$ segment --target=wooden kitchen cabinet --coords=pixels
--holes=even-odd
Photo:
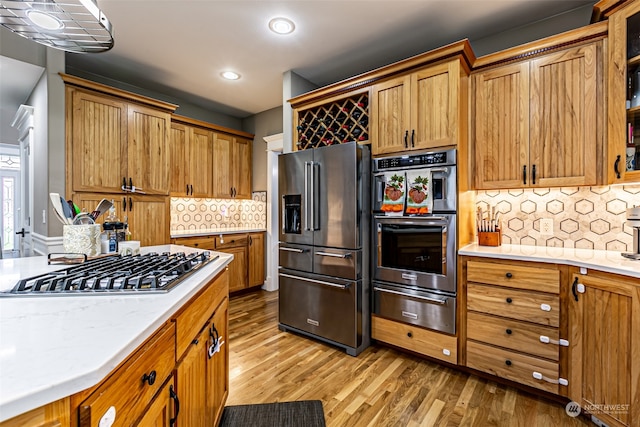
[[[228,395],[228,322],[228,274],[223,274],[211,286],[216,292],[206,291],[210,294],[203,299],[208,303],[195,309],[189,308],[190,312],[183,312],[176,320],[176,328],[189,334],[189,341],[184,350],[177,353],[181,360],[176,371],[177,394],[180,399],[181,410],[177,416],[178,425],[191,426],[214,426],[218,424]],[[207,313],[205,323],[194,320]],[[198,329],[199,333],[193,333],[193,329]]]
[[[460,60],[453,60],[444,63],[433,65],[412,73],[379,83],[373,86],[371,100],[371,122],[372,155],[379,155],[457,145],[461,130],[466,129],[466,115],[460,109],[461,105],[466,105],[461,98],[467,93],[461,90],[461,80],[467,78],[460,65]]]
[[[175,365],[175,329],[173,323],[167,322],[162,328],[128,359],[102,384],[86,399],[79,405],[78,412],[79,427],[97,427],[103,425],[109,417],[115,420],[114,426],[134,425],[135,421],[142,417],[150,403],[155,399],[166,380],[170,377]],[[165,400],[165,396],[160,396],[159,399]]]
[[[229,291],[232,292],[248,288],[248,236],[245,234],[216,236],[216,250],[234,255],[234,258],[229,265]]]
[[[67,397],[32,410],[4,421],[0,423],[0,427],[23,427],[27,426],[32,427],[71,427],[70,414],[70,399]]]
[[[171,128],[171,144],[170,191],[173,196],[213,197],[213,131],[172,121]]]
[[[74,193],[72,197],[73,202],[83,211],[92,212],[103,198],[114,201],[116,208],[116,214],[121,221],[128,220],[129,228],[133,240],[139,240],[142,246],[160,245],[168,243],[170,239],[170,208],[168,197],[160,196],[129,194]],[[103,223],[108,214],[108,211],[98,219],[98,223]]]
[[[582,273],[576,268],[571,277],[572,294],[568,297],[570,334],[570,358],[569,397],[574,401],[580,404],[583,410],[591,408],[590,412],[610,426],[637,426],[640,422],[640,366],[638,362],[640,353],[640,280],[583,269]]]
[[[525,61],[482,70],[472,75],[473,112],[472,143],[475,148],[475,189],[486,189],[594,185],[598,179],[596,159],[599,142],[602,138],[603,125],[597,113],[597,106],[603,102],[601,64],[603,52],[602,41],[596,40],[589,43],[561,50]],[[482,68],[489,66],[483,63]]]
[[[177,106],[137,95],[68,75],[61,75],[66,84],[66,126],[67,186],[68,192],[89,192],[122,193],[122,185],[133,186],[147,194],[167,195],[169,191],[169,154],[170,116]]]
[[[248,272],[249,276],[248,283],[248,287],[261,286],[264,284],[265,276],[265,241],[263,232],[259,232],[255,233],[249,233],[248,264]]]
[[[465,353],[464,358],[466,366],[484,372],[557,394],[567,395],[566,389],[557,382],[565,383],[560,362],[565,340],[561,328],[562,311],[560,293],[560,270],[554,265],[507,261],[498,261],[463,257],[461,261],[465,267],[466,275],[463,286],[466,302]]]
[[[176,408],[180,401],[178,396],[175,392],[172,375],[159,392],[157,396],[146,410],[136,425],[143,427],[172,427],[174,419],[172,418],[175,411],[173,408]]]
[[[251,199],[252,174],[251,170],[252,158],[251,150],[252,148],[252,140],[223,133],[215,133],[213,143],[213,198],[230,198]]]
[[[607,109],[608,123],[607,134],[608,142],[607,183],[634,182],[640,182],[640,155],[636,154],[635,169],[627,170],[626,165],[626,151],[628,140],[628,124],[633,125],[634,142],[636,153],[640,152],[640,104],[637,99],[640,95],[640,78],[636,77],[640,69],[640,49],[638,45],[640,22],[640,1],[631,1],[624,7],[619,9],[608,17],[608,57],[606,62],[607,72]],[[632,82],[629,89],[629,78]],[[626,100],[630,101],[628,106]]]

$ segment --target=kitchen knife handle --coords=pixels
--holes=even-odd
[[[523,171],[522,175],[523,179],[523,184],[525,185],[527,184],[526,175],[527,177],[526,169],[526,165],[523,166]]]
[[[404,138],[404,142],[405,148],[408,148],[408,130],[406,130],[405,133]]]
[[[619,167],[621,159],[621,157],[622,156],[618,155],[614,164],[614,170],[616,174],[617,179],[621,179],[621,175]]]
[[[532,165],[532,184],[535,185],[536,183],[536,164]]]
[[[411,148],[414,148],[415,147],[414,143],[415,135],[415,129],[412,129],[411,138]]]

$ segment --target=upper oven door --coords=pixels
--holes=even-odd
[[[457,189],[456,166],[443,166],[429,167],[417,169],[397,170],[392,169],[386,172],[387,173],[405,174],[405,172],[410,172],[415,175],[431,176],[429,187],[429,193],[433,203],[432,212],[437,213],[455,213],[457,208]],[[385,180],[385,172],[378,172],[374,174],[372,183],[373,209],[374,213],[383,214],[382,205],[384,198],[386,184]]]
[[[454,213],[422,217],[396,217],[374,216],[374,237],[377,249],[374,253],[374,276],[375,280],[407,285],[419,288],[449,292],[456,292],[456,217]]]

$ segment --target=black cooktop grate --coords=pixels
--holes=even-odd
[[[182,252],[176,253],[151,253],[143,255],[113,256],[95,259],[78,265],[28,278],[19,280],[11,291],[0,293],[0,296],[17,295],[87,295],[120,293],[121,294],[137,294],[141,292],[167,292],[195,271],[210,262],[216,260],[220,256],[211,257],[208,251],[186,254]]]

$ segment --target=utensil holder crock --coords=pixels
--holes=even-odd
[[[63,242],[64,252],[67,253],[84,254],[88,256],[95,256],[101,254],[100,240],[101,228],[99,224],[88,224],[84,225],[63,225]]]

